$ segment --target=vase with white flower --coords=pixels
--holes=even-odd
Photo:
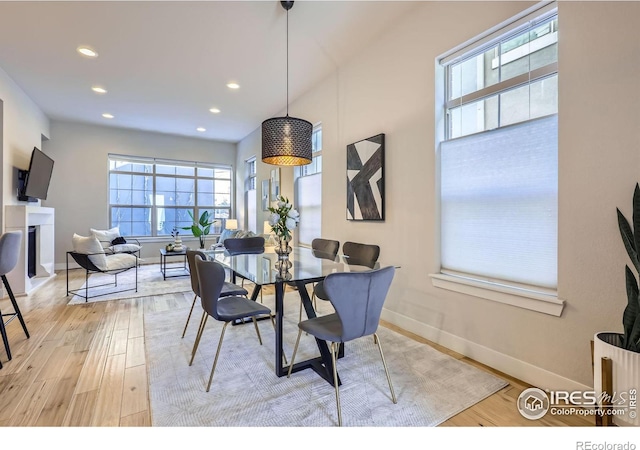
[[[292,249],[289,244],[292,237],[291,233],[298,225],[300,218],[298,211],[292,205],[287,198],[283,196],[279,196],[277,200],[272,206],[268,208],[270,212],[269,221],[272,231],[278,239],[278,243],[275,248],[275,252],[278,254],[280,259],[287,259]]]

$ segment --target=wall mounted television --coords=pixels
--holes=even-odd
[[[18,200],[23,201],[35,202],[39,199],[46,200],[49,186],[54,164],[54,160],[34,146],[31,157],[29,168],[27,171],[19,170],[18,177],[19,184],[18,195]]]

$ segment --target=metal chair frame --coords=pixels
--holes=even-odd
[[[90,298],[94,298],[107,295],[134,290],[137,292],[138,288],[138,275],[139,259],[137,255],[130,253],[136,258],[134,266],[113,270],[102,270],[95,266],[89,258],[92,254],[79,253],[72,251],[68,251],[66,259],[66,272],[67,296],[73,294],[85,299],[85,303]],[[135,269],[135,287],[131,288],[108,292],[103,294],[89,295],[89,289],[107,286],[112,286],[117,287],[117,275],[131,269]],[[69,256],[71,256],[81,268],[85,270],[85,281],[84,288],[74,289],[69,289]],[[100,273],[114,276],[114,282],[101,284],[97,285],[89,286],[89,275],[93,273]],[[80,292],[84,291],[84,295]]]

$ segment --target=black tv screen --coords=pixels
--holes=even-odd
[[[34,147],[31,157],[30,164],[25,184],[24,195],[28,197],[32,197],[44,200],[46,199],[52,173],[54,161],[40,150]]]

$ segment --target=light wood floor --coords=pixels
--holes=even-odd
[[[86,426],[147,427],[152,425],[149,401],[147,372],[145,357],[143,324],[145,312],[191,305],[192,295],[183,294],[91,303],[83,305],[67,306],[65,272],[60,272],[57,277],[28,297],[19,297],[18,301],[31,335],[30,340],[26,338],[18,321],[14,320],[7,327],[13,359],[9,362],[0,343],[0,359],[5,366],[0,371],[0,426]],[[537,422],[522,418],[516,407],[517,398],[528,385],[451,351],[389,324],[382,324],[483,370],[505,378],[510,384],[502,390],[445,422],[442,426],[593,426],[593,419],[579,416],[546,416]],[[7,298],[0,301],[2,312],[13,311]],[[72,277],[82,282],[83,273],[72,270]]]

